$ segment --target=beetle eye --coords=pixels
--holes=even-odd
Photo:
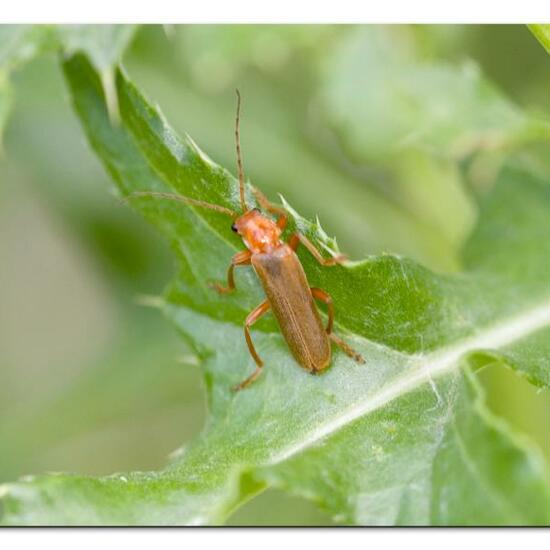
[[[231,230],[236,233],[238,231],[235,223],[234,222],[231,226]]]
[[[253,211],[255,211],[259,213],[261,213],[261,210],[259,208],[255,207],[254,209],[253,207]]]

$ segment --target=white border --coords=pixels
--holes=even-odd
[[[527,546],[530,550],[547,549],[547,531],[530,529],[442,529],[371,529],[367,528],[353,529],[228,529],[189,529],[44,529],[0,531],[0,544],[6,548],[26,548],[48,550],[74,550],[76,545],[80,550],[131,548],[133,550],[148,549],[155,547],[165,550],[177,550],[198,548],[232,550],[279,550],[283,548],[313,548],[317,550],[334,550],[343,546],[347,550],[383,549],[416,550],[463,550],[465,544],[472,550],[492,548],[503,550]]]
[[[123,23],[163,23],[167,24],[186,23],[476,23],[539,23],[550,22],[550,2],[546,0],[449,0],[334,0],[275,0],[202,0],[198,2],[178,0],[96,0],[92,2],[69,0],[3,0],[0,12],[0,23]]]

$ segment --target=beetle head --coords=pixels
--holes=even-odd
[[[254,253],[269,253],[280,244],[280,240],[281,230],[274,221],[262,214],[259,209],[255,208],[245,212],[245,213],[237,218],[231,227],[231,229],[239,234],[250,251]]]

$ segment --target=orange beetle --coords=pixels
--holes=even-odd
[[[234,219],[231,229],[239,234],[247,248],[233,256],[227,275],[227,287],[215,282],[211,285],[221,294],[235,291],[234,268],[238,266],[252,265],[265,291],[266,299],[247,316],[244,326],[245,338],[250,352],[256,364],[256,370],[233,389],[240,390],[252,383],[261,373],[263,363],[255,348],[250,335],[250,327],[269,310],[273,311],[287,345],[300,366],[313,373],[317,373],[327,368],[331,359],[331,340],[349,356],[364,364],[364,359],[333,332],[334,311],[331,297],[323,290],[309,286],[304,270],[295,252],[301,242],[321,265],[330,266],[340,263],[346,258],[341,256],[325,259],[310,241],[301,233],[294,233],[286,243],[281,236],[287,224],[286,212],[270,203],[258,189],[253,190],[262,209],[278,218],[274,221],[256,208],[249,209],[245,201],[244,178],[240,148],[239,126],[240,120],[240,95],[237,90],[236,143],[240,198],[242,214],[238,214],[225,207],[174,194],[153,192],[134,192],[130,196],[156,196],[214,210],[230,216]],[[324,328],[313,299],[321,300],[328,308],[328,323]]]

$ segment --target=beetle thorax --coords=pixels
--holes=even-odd
[[[236,220],[235,225],[245,244],[252,253],[270,253],[281,245],[280,234],[281,236],[281,230],[274,221],[266,217],[258,209],[253,209],[244,214]]]

